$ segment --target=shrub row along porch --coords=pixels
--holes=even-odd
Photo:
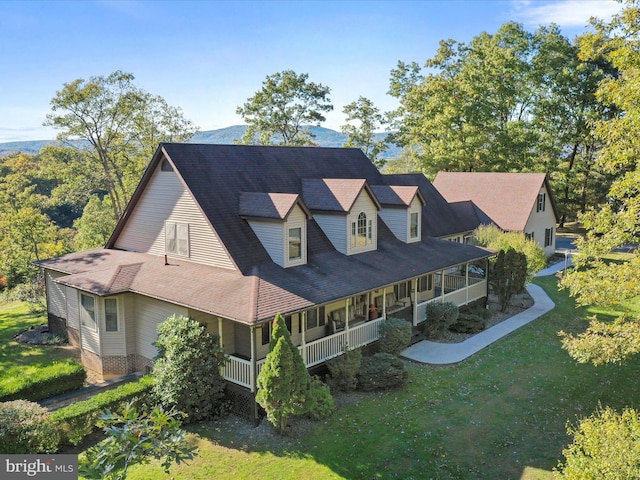
[[[285,317],[292,339],[297,345],[307,367],[313,367],[342,354],[347,348],[354,349],[374,342],[379,339],[379,325],[386,319],[395,315],[410,318],[414,327],[426,320],[426,304],[433,302],[450,302],[458,306],[469,304],[487,296],[486,260],[464,264],[380,289],[362,293],[339,301]],[[220,318],[218,332],[229,359],[222,373],[226,380],[255,392],[256,380],[268,352],[271,328],[270,324],[243,328],[250,339],[248,352],[231,351],[225,340],[230,335],[225,333],[225,323]],[[234,337],[239,337],[237,325]]]

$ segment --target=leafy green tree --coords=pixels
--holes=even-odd
[[[207,332],[205,326],[197,321],[188,317],[173,315],[158,326],[158,337],[155,343],[158,353],[154,365],[154,381],[153,392],[163,406],[169,409],[176,409],[186,414],[189,423],[213,418],[225,412],[225,402],[224,398],[225,382],[220,373],[220,369],[226,363],[226,358],[219,343],[218,337]]]
[[[547,260],[543,249],[534,241],[526,238],[524,234],[520,232],[505,232],[494,225],[481,225],[475,230],[473,235],[475,244],[482,246],[494,251],[507,250],[512,249],[525,255],[527,267],[525,284],[532,281],[537,272],[543,269],[547,266]]]
[[[627,408],[619,413],[608,407],[581,421],[577,427],[570,427],[567,432],[573,436],[573,442],[562,452],[566,460],[560,463],[555,472],[554,478],[573,480],[624,480],[640,478],[640,416],[635,409]]]
[[[277,145],[306,145],[311,144],[314,137],[310,130],[310,125],[318,125],[325,120],[323,113],[333,110],[329,97],[330,89],[322,85],[308,81],[308,74],[297,74],[291,70],[287,70],[266,77],[261,90],[247,100],[243,106],[237,108],[236,112],[241,116],[247,124],[247,129],[241,140],[244,144]]]
[[[76,250],[85,250],[105,246],[109,238],[115,227],[115,222],[113,218],[109,197],[101,198],[97,195],[92,195],[85,206],[81,217],[74,222],[74,226],[77,232],[74,242]]]
[[[92,180],[96,180],[96,172],[100,172],[97,182],[89,192],[105,191],[109,194],[115,221],[121,216],[147,162],[160,141],[185,141],[192,137],[196,130],[190,122],[184,119],[179,109],[170,106],[160,97],[152,95],[134,86],[132,74],[120,71],[116,71],[105,77],[101,76],[91,77],[87,80],[79,79],[66,83],[51,101],[52,113],[47,115],[46,125],[62,130],[56,138],[70,148],[82,151],[90,156],[82,155],[78,157],[82,162],[91,161],[86,173]]]
[[[604,55],[621,72],[617,78],[606,78],[599,84],[598,97],[603,103],[615,105],[623,114],[607,120],[600,120],[595,123],[594,134],[604,145],[597,158],[598,166],[617,177],[607,194],[607,202],[587,211],[581,218],[587,230],[586,236],[578,241],[580,255],[572,257],[576,268],[562,279],[561,285],[569,290],[579,304],[595,304],[608,305],[640,295],[640,278],[637,273],[640,267],[640,257],[637,252],[622,262],[611,262],[606,259],[612,249],[628,244],[640,243],[640,189],[640,140],[640,69],[640,9],[638,0],[626,2],[626,8],[609,23],[595,22],[595,31],[583,40],[582,56]]]
[[[147,414],[139,413],[133,405],[128,403],[122,415],[108,411],[101,415],[100,421],[108,438],[88,449],[79,459],[79,472],[86,478],[93,479],[122,480],[126,479],[129,467],[136,464],[148,464],[153,459],[161,461],[161,465],[167,475],[172,464],[179,464],[193,459],[197,449],[186,440],[187,433],[181,429],[181,423],[176,413],[166,411],[161,407],[156,407]]]
[[[305,403],[309,392],[311,379],[298,350],[291,340],[284,318],[279,313],[274,320],[272,336],[270,343],[270,351],[257,379],[257,388],[256,401],[265,409],[268,421],[277,428],[281,434],[285,433],[289,415],[300,415],[306,412],[308,407]]]
[[[375,165],[379,168],[383,167],[386,161],[379,156],[388,148],[386,139],[376,140],[376,130],[387,122],[384,117],[370,99],[360,96],[357,101],[352,102],[348,104],[343,108],[343,112],[347,115],[346,120],[347,124],[343,125],[341,128],[342,133],[347,135],[347,139],[343,146],[350,147],[360,148]],[[355,121],[356,124],[350,123]]]
[[[501,311],[506,311],[512,296],[517,293],[524,291],[527,269],[526,255],[511,248],[510,248],[506,250],[500,250],[491,265],[489,279],[493,288],[494,293],[498,296],[501,306]]]

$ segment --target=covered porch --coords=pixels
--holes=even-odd
[[[414,327],[426,320],[426,304],[433,302],[449,302],[462,306],[487,297],[487,260],[483,260],[462,264],[347,298],[285,317],[288,329],[308,369],[340,355],[348,348],[353,349],[372,343],[379,339],[379,325],[388,318],[396,316],[410,319]],[[227,353],[229,360],[222,373],[226,380],[255,392],[256,380],[268,352],[271,329],[271,322],[256,326],[240,326],[235,323],[235,344],[234,353]],[[223,321],[219,318],[218,333],[222,342],[232,337],[225,331]]]

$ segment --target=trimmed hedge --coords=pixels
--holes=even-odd
[[[397,318],[388,318],[387,320],[381,323],[379,328],[380,336],[378,344],[381,353],[387,353],[398,356],[408,345],[411,340],[412,332],[412,325],[405,320]]]
[[[0,403],[0,453],[7,454],[28,454],[55,453],[58,447],[59,437],[57,426],[53,421],[47,409],[40,406],[36,403],[23,400],[16,400]]]
[[[82,388],[86,378],[86,371],[82,365],[74,361],[67,362],[55,362],[52,367],[39,370],[32,374],[21,376],[15,379],[7,385],[6,382],[0,394],[0,402],[3,402],[22,399],[36,402],[48,398]]]
[[[357,380],[357,375],[360,368],[362,356],[362,352],[360,348],[351,350],[347,350],[341,355],[330,360],[326,363],[329,373],[325,379],[330,388],[335,391],[351,391],[356,388]]]
[[[361,368],[358,374],[358,389],[365,391],[370,391],[378,389],[387,389],[404,384],[408,377],[408,373],[402,360],[392,354],[384,353],[378,353],[371,357],[366,357],[362,358]]]
[[[106,410],[119,411],[130,401],[134,401],[134,405],[138,406],[149,401],[153,382],[152,374],[141,377],[137,382],[131,382],[96,395],[88,400],[77,402],[53,412],[52,419],[59,425],[61,437],[61,443],[73,445],[78,445],[84,437],[92,433],[97,426],[96,424],[102,412]]]
[[[450,302],[433,302],[426,305],[426,321],[421,324],[422,331],[427,338],[436,338],[441,335],[452,325],[457,321],[459,314],[459,310],[457,306]]]
[[[458,333],[478,333],[482,331],[486,328],[486,320],[479,315],[472,313],[460,313],[457,321],[452,325],[449,328],[450,331]]]

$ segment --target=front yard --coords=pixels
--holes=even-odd
[[[377,479],[550,479],[567,443],[566,424],[591,413],[601,405],[620,409],[625,406],[639,407],[636,377],[640,374],[640,359],[635,359],[624,366],[595,367],[576,364],[560,346],[557,331],[579,332],[586,328],[585,316],[606,313],[595,309],[577,309],[565,291],[557,292],[554,277],[536,280],[555,301],[556,309],[462,363],[446,367],[411,364],[409,381],[403,390],[355,396],[358,400],[341,407],[330,420],[320,423],[289,438],[278,437],[264,422],[257,429],[232,417],[192,427],[192,440],[200,446],[199,456],[188,465],[172,468],[170,477],[185,479],[200,478],[241,479],[245,478],[276,479]],[[167,478],[156,465],[133,468],[129,479]],[[620,307],[620,311],[640,314],[638,301]]]
[[[46,316],[31,313],[27,305],[19,302],[0,303],[0,394],[9,391],[13,391],[15,387],[26,379],[35,375],[46,377],[48,372],[54,373],[76,356],[76,350],[70,347],[60,347],[36,345],[26,345],[15,341],[13,336],[30,327],[47,323]]]

